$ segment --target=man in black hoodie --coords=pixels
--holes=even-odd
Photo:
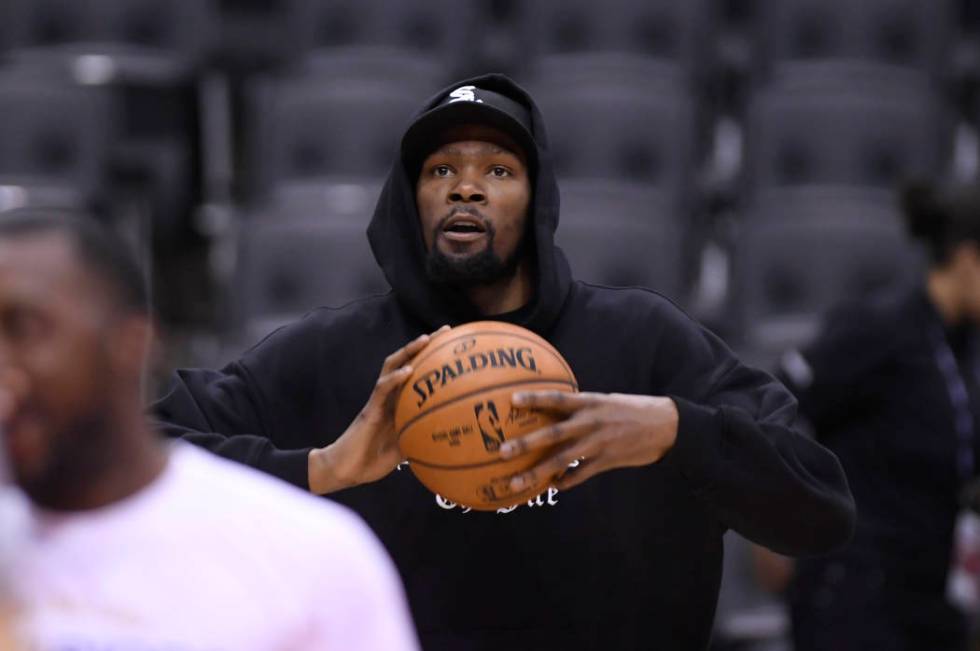
[[[643,289],[610,289],[572,280],[568,264],[552,239],[558,223],[558,193],[541,115],[526,92],[502,75],[486,75],[455,84],[432,98],[409,127],[367,232],[374,252],[393,290],[337,309],[319,308],[292,325],[276,331],[222,371],[182,370],[155,409],[165,430],[349,505],[364,517],[387,546],[402,574],[425,649],[704,649],[708,643],[721,572],[722,535],[729,528],[784,555],[815,554],[843,545],[854,527],[854,505],[836,457],[794,429],[795,401],[782,385],[764,373],[743,366],[722,343],[660,295]],[[443,324],[458,324],[486,317],[515,323],[541,334],[565,356],[583,389],[582,396],[562,399],[545,393],[525,396],[525,404],[561,410],[571,416],[562,426],[532,435],[510,455],[559,439],[559,450],[534,471],[548,476],[585,460],[554,487],[525,505],[495,513],[472,512],[431,494],[399,466],[391,432],[390,397],[418,341],[385,362],[386,354]],[[388,380],[375,388],[378,368]]]

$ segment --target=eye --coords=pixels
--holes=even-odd
[[[433,175],[437,177],[448,177],[451,173],[451,168],[447,165],[436,165],[432,171]]]
[[[505,167],[497,165],[491,168],[491,174],[496,177],[503,178],[511,175],[511,172]]]

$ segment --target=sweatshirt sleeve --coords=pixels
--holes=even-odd
[[[308,457],[311,447],[278,446],[277,430],[268,423],[272,413],[293,419],[305,411],[303,401],[311,383],[307,375],[312,364],[297,364],[297,360],[308,359],[315,351],[303,350],[303,343],[310,339],[303,334],[304,327],[302,323],[273,333],[241,358],[218,371],[203,369],[182,369],[175,372],[167,391],[151,408],[151,416],[157,428],[167,436],[184,439],[219,455],[261,470],[308,490]],[[291,423],[285,426],[302,427]]]
[[[782,384],[766,373],[742,365],[718,338],[678,311],[667,316],[657,368],[674,368],[665,393],[675,400],[680,415],[676,444],[668,455],[696,493],[723,524],[751,540],[785,555],[823,554],[848,542],[855,525],[855,506],[842,468],[834,454],[796,429],[796,400]]]

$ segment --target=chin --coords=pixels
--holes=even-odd
[[[448,258],[455,260],[464,260],[481,255],[485,255],[490,249],[489,243],[484,242],[467,245],[458,245],[445,241],[440,241],[437,246],[439,253]]]

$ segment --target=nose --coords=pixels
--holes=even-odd
[[[479,179],[478,175],[471,171],[464,171],[458,178],[458,182],[451,188],[448,197],[449,203],[486,203],[486,193]]]

